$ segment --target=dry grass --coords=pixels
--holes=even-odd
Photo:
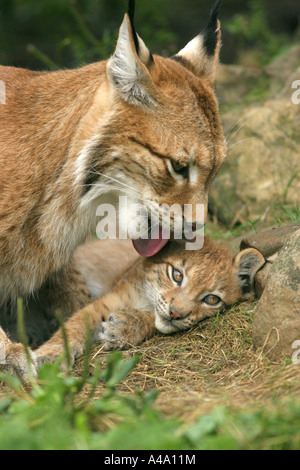
[[[95,445],[95,431],[99,432],[99,447],[120,449],[119,445],[132,446],[130,442],[123,444],[124,437],[138,429],[135,439],[139,439],[141,431],[136,422],[128,419],[128,403],[140,403],[144,401],[132,398],[136,391],[148,392],[157,389],[160,393],[154,405],[167,418],[172,418],[171,435],[175,440],[187,432],[203,432],[206,423],[216,419],[219,423],[213,433],[202,439],[198,437],[194,444],[204,448],[279,449],[298,449],[300,440],[299,433],[299,411],[300,367],[291,363],[291,357],[276,361],[270,361],[262,351],[255,351],[252,345],[252,320],[255,313],[257,301],[239,303],[218,317],[204,321],[193,330],[171,336],[157,335],[139,346],[123,352],[124,359],[138,354],[140,359],[137,365],[118,386],[118,390],[131,398],[127,401],[115,394],[110,395],[112,401],[100,400],[107,408],[105,413],[99,413],[96,421],[88,421],[92,428],[90,433],[91,445]],[[34,402],[29,414],[27,425],[29,431],[19,438],[23,447],[40,446],[40,436],[44,425],[35,427],[37,413],[44,415],[43,404]],[[64,416],[57,426],[57,417],[52,395],[48,391],[49,407],[49,429],[64,429],[62,434],[67,447],[76,446],[82,437],[74,428],[70,433]],[[159,419],[159,425],[148,419],[148,409],[136,419],[150,432],[143,444],[146,448],[153,443],[153,432],[161,444],[163,432],[168,442],[170,438],[169,420]],[[222,237],[218,226],[211,226],[210,236],[236,253],[244,229],[238,234],[224,232]],[[16,434],[24,427],[22,408],[17,406],[11,416],[2,413],[3,425],[11,424],[11,418],[14,418],[15,431],[7,431],[8,436]],[[98,362],[104,372],[108,355],[99,344],[93,348],[89,367],[92,374]],[[86,406],[91,390],[87,385],[80,393],[72,396],[71,402],[82,405],[85,410],[92,409],[94,404]],[[58,383],[58,396],[64,396],[66,390],[60,386],[64,381],[61,376],[56,376],[56,370],[54,365],[54,376],[50,374],[52,387],[55,391]],[[61,438],[48,432],[46,440],[52,439],[53,448],[61,447]],[[77,360],[73,372],[80,377],[84,367],[84,358]],[[106,385],[100,382],[96,389],[95,398],[101,397]],[[0,400],[12,391],[0,384]],[[77,414],[74,408],[70,421],[75,422]],[[211,416],[198,420],[202,415],[212,412]],[[226,406],[226,410],[213,410],[220,406]],[[24,392],[16,392],[21,398]],[[177,418],[181,421],[179,428]],[[85,430],[84,441],[87,435]]]
[[[184,419],[187,423],[193,421],[203,413],[210,412],[216,405],[228,405],[235,408],[271,406],[277,398],[289,398],[299,394],[300,382],[300,368],[286,360],[271,362],[259,351],[253,351],[251,338],[252,324],[252,316],[256,307],[255,302],[243,302],[218,318],[211,319],[202,323],[195,329],[180,335],[168,336],[157,335],[140,346],[124,352],[124,358],[140,353],[141,358],[137,366],[119,386],[119,390],[128,393],[132,393],[137,390],[149,391],[156,388],[161,392],[156,404],[165,415]],[[96,360],[104,366],[107,355],[101,348],[94,348],[91,370]],[[82,361],[78,360],[75,370],[79,375],[82,366]],[[100,383],[96,396],[101,395],[104,385]]]
[[[300,388],[300,367],[291,363],[289,358],[275,362],[271,361],[260,351],[254,351],[251,340],[252,330],[252,319],[257,303],[248,301],[237,305],[218,317],[204,321],[196,328],[187,332],[170,336],[157,335],[139,346],[123,352],[124,359],[139,353],[141,361],[117,388],[124,393],[133,394],[136,390],[149,391],[157,388],[160,393],[155,405],[167,417],[179,418],[187,424],[194,422],[201,414],[211,412],[215,406],[228,406],[233,409],[269,408],[271,411],[274,406],[282,406],[285,400],[298,399]],[[98,361],[104,370],[107,354],[100,346],[92,348],[91,373]],[[83,367],[83,358],[76,362],[74,372],[79,376]],[[96,397],[100,397],[104,389],[104,383],[99,383],[96,392]],[[8,393],[8,388],[0,385],[0,400]],[[83,390],[81,398],[90,391]]]
[[[256,307],[256,302],[250,301],[238,304],[218,317],[204,321],[196,328],[187,332],[170,336],[157,335],[139,346],[123,352],[124,359],[139,353],[140,360],[137,366],[118,387],[120,391],[131,394],[138,390],[146,392],[157,388],[160,392],[156,405],[166,416],[179,417],[188,423],[195,420],[201,414],[212,411],[215,406],[223,405],[238,409],[253,407],[272,407],[278,398],[282,404],[287,399],[298,398],[300,389],[300,366],[292,364],[290,358],[282,359],[277,362],[271,361],[260,351],[254,351],[252,344],[252,320]],[[97,360],[104,370],[107,354],[100,345],[92,349],[91,373]],[[76,361],[75,374],[79,375],[83,366],[83,359]],[[104,389],[104,384],[100,383],[96,392],[96,397],[101,395]],[[0,387],[0,399],[7,394],[7,388]],[[221,242],[230,249],[230,237]],[[216,232],[220,240],[220,231]]]

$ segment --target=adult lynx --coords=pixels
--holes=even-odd
[[[109,202],[127,190],[131,203],[141,203],[151,211],[151,205],[189,204],[193,209],[185,216],[190,226],[196,222],[196,204],[203,204],[206,208],[210,185],[225,158],[226,148],[214,88],[220,45],[220,24],[217,18],[219,2],[213,10],[206,28],[174,57],[168,58],[152,55],[135,31],[133,20],[134,1],[130,1],[130,13],[125,15],[120,31],[116,51],[109,60],[89,65],[78,69],[53,72],[36,72],[10,67],[0,67],[0,79],[5,85],[5,104],[0,104],[0,302],[2,306],[11,305],[18,298],[34,294],[46,286],[66,286],[65,301],[68,305],[68,315],[85,306],[89,295],[74,296],[74,282],[72,290],[67,288],[75,278],[70,261],[75,250],[96,227],[96,208],[103,202]],[[161,239],[134,242],[141,255],[152,256],[164,247],[166,240]]]

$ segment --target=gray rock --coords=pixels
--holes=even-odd
[[[223,223],[229,226],[255,219],[263,218],[272,204],[277,203],[292,205],[299,203],[300,185],[300,104],[294,104],[291,99],[293,94],[292,83],[299,78],[300,46],[295,46],[286,54],[261,70],[232,66],[221,66],[217,87],[221,107],[228,111],[223,117],[224,127],[228,143],[228,156],[227,161],[214,181],[210,192],[210,203],[213,211]]]
[[[250,94],[252,90],[256,87],[257,81],[261,75],[261,70],[254,67],[246,67],[239,65],[231,65],[220,64],[218,68],[218,74],[216,84],[216,92],[220,105],[222,113],[237,106],[245,106],[245,96]]]
[[[297,44],[292,47],[284,54],[280,56],[264,68],[263,71],[270,80],[270,92],[272,97],[276,92],[281,93],[281,89],[286,82],[289,81],[292,74],[299,67],[300,59],[300,45]]]
[[[275,359],[286,356],[291,358],[294,351],[292,347],[294,341],[300,340],[300,230],[298,230],[291,235],[286,244],[279,253],[268,274],[267,281],[254,316],[253,325],[253,344],[255,348],[263,348],[264,353],[273,359]]]
[[[280,227],[272,227],[272,228],[250,236],[245,236],[241,241],[240,246],[240,250],[247,248],[254,248],[261,252],[266,258],[268,258],[278,252],[286,243],[288,237],[294,232],[300,229],[300,223],[295,223],[287,225]]]
[[[289,98],[279,98],[259,105],[247,107],[243,112],[235,113],[236,122],[240,119],[238,126],[243,126],[238,133],[228,145],[229,149],[227,162],[215,180],[212,186],[210,196],[213,202],[214,211],[218,214],[231,226],[238,222],[244,222],[249,219],[261,218],[270,204],[275,203],[294,204],[299,202],[300,186],[300,105],[295,105]]]

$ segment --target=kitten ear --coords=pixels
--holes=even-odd
[[[135,31],[133,23],[133,17],[126,13],[120,29],[119,36],[116,49],[113,55],[110,59],[107,66],[107,72],[108,78],[113,87],[126,102],[133,104],[149,107],[155,105],[155,87],[149,69],[153,63],[153,59],[152,55],[142,40]]]
[[[249,248],[241,251],[234,260],[234,265],[237,270],[237,274],[239,285],[240,285],[243,297],[248,297],[246,296],[254,291],[254,282],[255,276],[258,271],[266,262],[264,256],[257,250],[253,248]]]
[[[191,69],[195,74],[201,77],[205,77],[209,82],[211,86],[213,86],[216,78],[217,67],[219,60],[219,55],[221,44],[221,32],[220,23],[217,17],[221,1],[222,0],[218,0],[211,12],[208,24],[206,28],[183,48],[177,55],[173,56],[173,59],[177,60],[187,67]]]

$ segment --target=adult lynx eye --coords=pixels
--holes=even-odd
[[[171,160],[172,170],[173,168],[174,172],[183,176],[186,177],[188,176],[188,166],[185,164],[183,164],[174,160]]]
[[[183,273],[178,270],[174,268],[172,268],[172,277],[173,281],[180,285],[181,285],[181,284],[183,280]]]
[[[221,298],[215,295],[210,294],[210,295],[205,296],[202,300],[204,302],[208,305],[212,306],[216,306],[217,305],[221,302]]]

